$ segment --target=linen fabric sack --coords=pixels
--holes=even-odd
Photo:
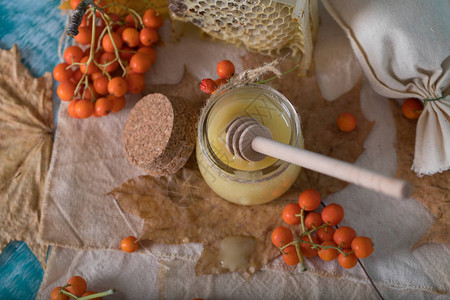
[[[324,0],[323,3],[331,15],[344,30],[361,65],[374,90],[385,97],[396,98],[418,98],[424,102],[424,109],[419,118],[416,131],[415,155],[412,168],[419,176],[432,174],[450,169],[450,97],[449,93],[450,73],[450,2],[446,0],[423,1],[419,0],[376,1],[364,0],[350,0],[334,1]]]

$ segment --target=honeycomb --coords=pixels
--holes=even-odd
[[[169,0],[168,4],[171,16],[173,19],[192,23],[214,38],[245,47],[249,50],[258,52],[268,55],[281,55],[287,53],[299,59],[301,68],[305,70],[309,68],[312,56],[313,42],[318,28],[318,0],[309,0],[297,1],[303,7],[295,7],[296,10],[300,9],[299,18],[293,17],[294,5],[284,3],[296,1],[250,0]]]

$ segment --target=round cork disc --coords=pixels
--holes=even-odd
[[[128,160],[133,164],[156,176],[166,175],[177,171],[184,165],[194,148],[196,132],[196,118],[197,112],[189,102],[181,98],[176,98],[168,97],[162,94],[157,93],[145,96],[139,101],[131,111],[126,122],[123,135],[123,143]]]

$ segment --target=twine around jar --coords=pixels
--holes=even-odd
[[[253,69],[248,69],[242,72],[231,77],[227,83],[220,86],[215,92],[220,94],[223,91],[238,85],[242,85],[248,83],[256,83],[263,84],[268,82],[277,78],[281,78],[283,75],[288,73],[299,67],[299,65],[297,65],[287,71],[283,73],[276,67],[284,58],[278,58],[269,63],[265,63],[265,64],[257,68]],[[262,78],[266,73],[271,73],[275,74],[275,76],[266,80],[262,80]]]

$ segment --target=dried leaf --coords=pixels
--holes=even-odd
[[[113,190],[110,194],[116,198],[123,209],[144,218],[144,229],[140,236],[141,239],[148,239],[158,243],[175,244],[190,242],[206,244],[205,250],[196,267],[197,274],[215,274],[224,272],[220,265],[220,261],[214,260],[214,265],[210,264],[208,253],[216,253],[221,239],[228,236],[241,235],[252,236],[257,239],[257,249],[248,261],[258,270],[279,254],[278,250],[270,245],[270,231],[277,225],[281,225],[280,215],[284,205],[293,200],[275,201],[264,205],[248,207],[240,206],[221,199],[208,187],[202,178],[196,165],[195,159],[191,158],[187,166],[174,175],[167,178],[163,177],[158,179],[150,176],[141,176],[127,182],[120,187]],[[170,200],[170,194],[184,194],[188,206],[179,206]],[[177,181],[183,183],[179,186],[170,184],[170,181]]]
[[[428,233],[424,236],[415,244],[414,248],[424,244],[432,243],[439,244],[450,244],[450,172],[439,173],[422,177],[418,177],[411,169],[412,162],[414,157],[416,126],[417,122],[413,120],[409,120],[404,117],[399,106],[392,102],[391,106],[396,124],[397,132],[397,145],[396,143],[398,162],[397,177],[403,178],[414,185],[414,192],[412,197],[420,201],[423,205],[429,209],[435,218],[435,221]]]
[[[9,242],[16,240],[24,240],[45,267],[46,246],[38,243],[37,238],[39,220],[45,181],[51,157],[52,145],[53,116],[52,111],[52,83],[51,74],[47,73],[40,78],[33,78],[29,72],[21,63],[18,49],[15,44],[10,50],[0,50],[0,161],[0,212],[0,249],[4,248]]]
[[[220,241],[228,236],[244,236],[255,237],[257,249],[250,254],[249,263],[252,267],[251,271],[260,269],[280,254],[279,250],[272,246],[270,236],[273,229],[282,224],[281,213],[287,203],[296,202],[300,189],[313,187],[319,190],[323,196],[341,190],[346,184],[332,178],[304,170],[295,186],[279,199],[263,205],[253,206],[240,206],[221,199],[206,185],[199,172],[194,158],[191,158],[187,165],[176,174],[168,177],[154,178],[150,176],[143,176],[130,180],[109,193],[117,199],[122,209],[144,218],[144,229],[139,238],[167,244],[178,244],[191,242],[204,244],[205,248],[196,266],[196,274],[215,274],[227,272],[221,265],[218,256]],[[322,99],[313,76],[301,78],[292,73],[274,82],[274,86],[284,94],[297,106],[302,117],[306,148],[315,151],[351,162],[354,162],[363,150],[363,143],[373,125],[363,117],[359,107],[360,82],[351,91],[331,103]],[[338,114],[343,111],[349,111],[355,114],[358,121],[358,129],[351,133],[340,133],[336,127],[335,121]],[[247,67],[260,65],[268,58],[252,54],[244,59]],[[320,134],[321,138],[316,140],[315,137]]]

